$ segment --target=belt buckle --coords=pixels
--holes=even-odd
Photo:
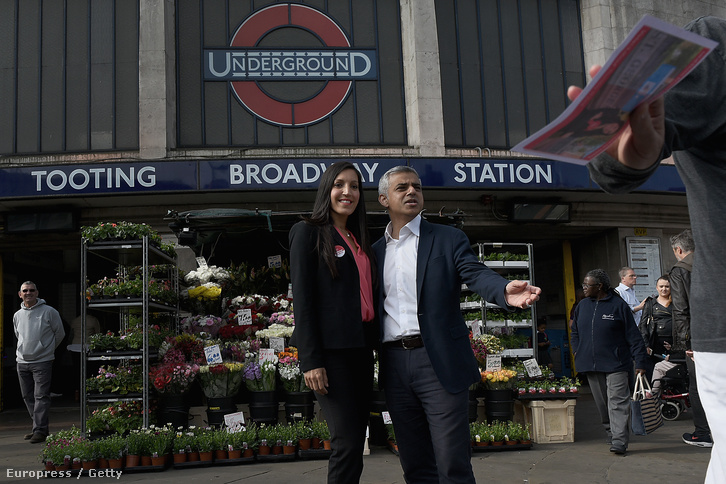
[[[416,336],[406,336],[408,337],[403,337],[401,340],[401,344],[403,348],[407,350],[414,349],[417,347],[415,346],[407,346],[406,340],[410,340],[408,341],[414,340],[418,337]]]

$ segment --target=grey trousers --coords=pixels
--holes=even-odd
[[[50,398],[53,360],[45,362],[37,363],[17,363],[17,369],[22,397],[29,413],[33,421],[33,433],[38,432],[45,435],[49,435],[49,411],[51,404],[51,396]]]
[[[630,432],[630,403],[631,397],[627,371],[610,373],[594,372],[588,372],[587,375],[590,388],[604,427],[613,444],[621,444],[628,447]]]

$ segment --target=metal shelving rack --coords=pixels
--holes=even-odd
[[[176,269],[176,259],[169,256],[150,243],[148,236],[143,236],[140,240],[105,241],[88,244],[84,241],[81,242],[81,312],[82,318],[81,363],[81,431],[85,436],[88,403],[106,403],[126,401],[141,401],[143,409],[143,427],[149,427],[149,361],[152,356],[149,351],[149,314],[152,309],[179,315],[178,301],[175,307],[152,301],[149,292],[149,267],[153,264],[170,264]],[[143,329],[142,351],[113,352],[106,355],[90,355],[86,338],[86,318],[88,309],[94,309],[119,312],[119,330],[127,330],[130,314],[141,314]],[[125,397],[89,397],[86,391],[87,361],[122,361],[124,360],[141,360],[143,376],[143,388],[141,396]],[[89,301],[86,297],[88,270],[88,254],[93,254],[99,262],[115,270],[117,267],[142,266],[143,290],[140,298],[95,300]],[[171,286],[178,296],[179,290],[178,272],[170,275]]]
[[[534,286],[533,251],[533,245],[529,243],[477,243],[479,260],[502,275],[526,271],[529,277],[528,282]],[[487,319],[487,310],[500,308],[495,304],[487,302],[482,304],[484,332],[487,328],[502,326],[508,329],[531,329],[532,348],[508,349],[504,351],[503,357],[520,358],[529,358],[537,356],[535,350],[537,339],[536,318],[536,309],[534,305],[529,308],[530,316],[528,323],[505,321],[493,321]],[[527,261],[485,261],[487,254],[505,252],[504,251],[527,255]]]

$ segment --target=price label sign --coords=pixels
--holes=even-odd
[[[523,361],[523,363],[529,377],[535,377],[542,376],[541,370],[535,358],[533,358]]]
[[[208,346],[204,348],[206,359],[208,365],[219,364],[223,362],[222,359],[219,345],[211,345],[213,346]]]
[[[486,371],[490,371],[493,372],[498,371],[502,369],[502,359],[501,354],[496,355],[492,354],[487,354],[486,359]]]
[[[224,415],[224,420],[227,427],[229,429],[233,432],[241,431],[244,427],[245,421],[243,412],[237,412]]]
[[[249,325],[253,324],[251,309],[247,308],[248,309],[239,309],[237,312],[237,316],[238,324],[242,326]]]
[[[269,268],[281,268],[282,262],[281,255],[276,255],[274,256],[269,256],[267,259]]]
[[[261,348],[259,351],[259,363],[263,363],[267,361],[274,361],[275,355],[275,350],[271,348]]]
[[[196,260],[197,264],[199,268],[205,269],[208,267],[207,262],[204,257],[197,257]]]
[[[389,412],[388,411],[384,411],[381,413],[383,420],[384,424],[392,424],[392,420]]]
[[[481,327],[479,321],[472,321],[471,323],[472,337],[476,337],[481,335]]]
[[[285,341],[284,337],[270,337],[269,340],[269,344],[271,349],[272,349],[277,353],[283,352],[285,349]]]

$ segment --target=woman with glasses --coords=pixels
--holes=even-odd
[[[584,298],[575,309],[571,335],[572,348],[575,355],[575,365],[579,372],[585,373],[610,444],[610,451],[619,454],[625,454],[629,442],[630,426],[630,389],[628,377],[635,359],[637,373],[645,373],[644,369],[648,358],[644,342],[635,323],[632,311],[626,302],[611,288],[609,275],[601,269],[596,269],[587,273],[583,281]]]

